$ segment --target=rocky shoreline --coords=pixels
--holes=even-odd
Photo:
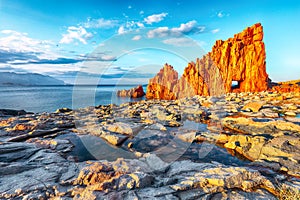
[[[282,199],[289,192],[299,198],[300,188],[300,92],[281,93],[268,91],[256,93],[231,93],[217,97],[196,96],[177,100],[145,100],[117,105],[106,105],[75,110],[61,108],[54,113],[36,113],[12,112],[15,116],[3,111],[0,118],[0,199],[145,199]]]

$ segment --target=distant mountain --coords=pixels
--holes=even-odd
[[[4,72],[0,72],[0,85],[27,85],[25,86],[32,85],[63,85],[65,84],[64,81],[59,80],[52,77],[39,74],[35,73],[24,73]]]

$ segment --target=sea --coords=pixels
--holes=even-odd
[[[143,100],[144,98],[135,99],[124,97],[118,97],[116,94],[117,91],[123,89],[129,89],[134,87],[137,85],[82,85],[78,86],[68,85],[61,86],[0,86],[0,109],[7,109],[24,110],[28,112],[40,113],[45,112],[55,112],[59,108],[69,108],[73,109],[82,108],[90,106],[106,105],[110,104],[114,104],[119,105],[126,102],[137,101]],[[145,93],[146,91],[146,86],[143,86]]]

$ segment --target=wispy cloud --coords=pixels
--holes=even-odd
[[[138,29],[143,28],[144,28],[144,24],[142,22],[132,21],[127,21],[126,23],[120,26],[118,30],[118,34],[125,34],[127,32]]]
[[[67,58],[58,58],[56,59],[42,59],[28,60],[25,62],[21,62],[17,60],[12,62],[9,62],[9,64],[14,65],[20,65],[37,64],[42,65],[46,64],[59,65],[69,64],[73,64],[78,63],[83,61],[79,59]]]
[[[205,26],[199,26],[195,20],[193,20],[186,23],[181,24],[179,27],[171,28],[171,29],[168,27],[161,27],[151,30],[147,33],[148,38],[161,37],[171,36],[174,37],[178,37],[182,35],[198,34],[204,32],[205,30]]]
[[[180,27],[176,28],[173,28],[172,31],[174,32],[178,32],[184,34],[195,34],[203,32],[205,29],[205,27],[203,26],[199,26],[197,25],[197,21],[193,20],[191,21],[190,21],[186,23],[181,24]]]
[[[9,65],[30,70],[29,65],[34,69],[40,68],[42,72],[48,67],[53,67],[52,71],[56,71],[59,68],[64,69],[66,65],[71,65],[83,62],[84,61],[96,61],[101,62],[112,61],[116,61],[116,57],[109,54],[109,52],[103,52],[100,54],[72,56],[73,57],[65,57],[57,53],[57,47],[55,43],[51,41],[34,39],[29,37],[27,33],[21,33],[16,31],[10,30],[2,30],[0,33],[0,63],[3,67]],[[47,71],[51,71],[49,68]],[[46,68],[44,70],[41,68]]]
[[[73,26],[69,26],[67,32],[69,33],[61,35],[63,36],[59,43],[64,44],[69,44],[74,42],[77,41],[81,42],[83,44],[87,44],[87,40],[91,39],[93,36],[93,34],[89,32],[85,31],[87,30],[81,26],[77,27]]]
[[[167,27],[161,27],[148,31],[147,36],[149,37],[147,38],[163,37],[165,37],[171,34],[171,30]]]
[[[0,50],[0,63],[8,63],[12,62],[17,61],[21,63],[27,62],[29,60],[34,60],[38,59],[37,54],[38,53],[28,52],[18,52],[14,51]]]
[[[101,18],[97,19],[93,19],[89,18],[87,22],[83,24],[84,26],[84,28],[98,28],[109,29],[117,26],[119,22],[117,21],[119,20],[113,20]]]
[[[218,14],[217,12],[217,16],[220,18],[224,17],[224,16],[223,12],[219,12]]]
[[[197,43],[191,39],[182,37],[180,38],[172,38],[164,40],[163,39],[163,43],[179,47],[181,47],[196,46],[197,44]]]
[[[137,41],[141,39],[143,37],[141,35],[137,35],[132,38],[133,41]]]
[[[56,48],[56,44],[54,42],[47,40],[42,40],[36,39],[29,37],[27,33],[22,33],[12,30],[2,30],[0,33],[0,63],[11,63],[15,62],[24,63],[31,61],[45,59],[53,60],[62,57],[53,50]]]
[[[4,66],[0,65],[0,72],[13,72],[22,73],[26,73],[29,71],[19,68],[21,69],[10,67],[12,66],[2,65]]]
[[[215,34],[219,32],[221,30],[219,29],[215,29],[211,31],[214,35]]]
[[[145,18],[144,19],[145,23],[149,24],[156,23],[157,23],[163,20],[168,14],[169,13],[162,13],[158,14],[154,14],[149,16]]]
[[[228,13],[223,12],[225,11],[220,11],[216,13],[216,16],[220,18],[227,17],[231,15]]]
[[[0,36],[0,50],[9,52],[13,53],[14,52],[33,53],[38,54],[41,56],[53,57],[57,57],[50,51],[54,44],[52,41],[46,40],[41,40],[30,38],[27,33],[22,33],[12,30],[3,30],[0,32],[2,36],[1,38]]]

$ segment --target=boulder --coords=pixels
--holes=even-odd
[[[249,110],[253,112],[258,112],[264,104],[260,102],[251,102],[247,104],[241,109],[244,110]]]
[[[121,90],[117,91],[117,96],[122,97],[140,98],[144,96],[145,94],[145,93],[142,86],[140,85],[134,88],[132,88],[128,90]]]

